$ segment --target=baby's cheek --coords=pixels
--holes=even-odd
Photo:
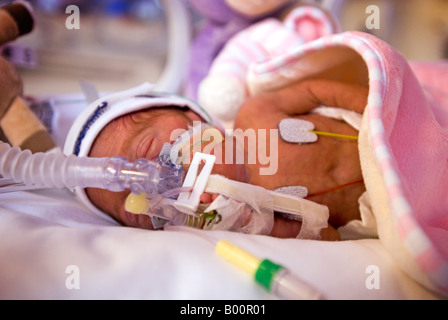
[[[245,177],[243,173],[244,171],[243,165],[235,164],[215,164],[214,169],[213,167],[212,174],[214,174],[221,175],[231,180],[239,181],[241,182],[245,182]]]
[[[226,152],[226,145],[220,137],[209,136],[212,138],[189,144],[189,149],[185,156],[182,156],[182,151],[180,154],[185,172],[188,172],[195,153],[198,152],[213,155],[216,157],[215,163],[212,170],[212,174],[221,175],[231,180],[244,181],[245,177],[243,173],[245,173],[244,164],[236,164],[236,150],[234,144],[232,152]],[[203,164],[199,168],[201,171]]]
[[[216,159],[214,167],[215,169],[218,165],[226,163],[225,157],[224,153],[222,149],[219,145],[214,145],[207,142],[202,141],[201,143],[191,144],[186,151],[183,147],[179,153],[179,157],[181,158],[181,162],[185,171],[188,172],[190,166],[195,154],[199,152],[200,153],[215,155]],[[200,165],[199,169],[202,169],[203,165]]]

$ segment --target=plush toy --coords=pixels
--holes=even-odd
[[[29,109],[27,104],[22,97],[23,85],[20,77],[13,65],[4,58],[0,56],[0,125],[9,143],[14,146],[18,146],[23,150],[28,149],[32,152],[41,152],[51,150],[55,145],[47,131],[35,114]],[[16,39],[21,36],[30,32],[34,29],[35,22],[31,6],[27,2],[18,1],[0,8],[0,46]]]
[[[233,36],[219,53],[209,68],[208,74],[199,84],[197,98],[199,103],[214,116],[224,121],[233,120],[240,106],[250,93],[246,78],[251,65],[269,58],[279,56],[287,50],[332,33],[339,31],[339,27],[330,14],[315,6],[297,6],[285,8],[286,16],[282,19],[278,17],[270,17],[255,23]],[[232,0],[227,1],[241,4],[238,10],[248,15],[249,8],[246,2],[239,2]],[[257,8],[251,7],[256,12],[261,12]],[[272,4],[273,1],[265,1]]]
[[[257,22],[269,16],[276,16],[282,13],[287,7],[298,2],[295,0],[247,0],[243,1],[235,0],[189,0],[190,5],[205,19],[205,23],[191,45],[190,54],[190,60],[188,68],[185,94],[191,98],[197,99],[197,90],[199,84],[207,74],[213,61],[230,38],[240,31]]]

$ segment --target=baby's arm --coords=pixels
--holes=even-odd
[[[254,114],[262,114],[281,113],[289,116],[305,114],[322,105],[342,108],[354,111],[362,114],[367,103],[368,88],[358,85],[329,80],[319,79],[312,79],[299,82],[278,90],[261,93],[249,99],[243,106],[238,113],[236,122],[243,121],[249,117],[253,117]],[[258,102],[263,100],[263,105]]]
[[[307,114],[315,108],[324,105],[350,110],[361,114],[367,104],[368,88],[356,85],[327,80],[306,80],[275,91],[260,93],[247,100],[240,110],[236,120],[235,127],[244,129],[251,128],[275,128],[281,119]],[[332,141],[328,139],[319,139],[318,143],[306,145],[282,144],[282,149],[278,151],[282,154],[283,163],[281,175],[285,176],[285,172],[292,172],[296,177],[300,177],[300,185],[306,186],[312,195],[341,186],[349,182],[360,180],[359,159],[357,155],[356,144],[344,141]],[[358,215],[357,205],[358,189],[363,189],[362,185],[357,185],[337,192],[331,192],[312,198],[315,202],[327,205],[330,210],[331,225],[337,228]],[[319,114],[312,118],[318,120],[319,127],[332,132],[350,134],[344,131],[348,125],[329,119],[318,119]],[[273,179],[269,179],[268,184],[264,179],[261,183],[267,183],[266,187],[272,188],[276,187]],[[296,163],[297,153],[308,160]],[[284,230],[281,226],[282,221],[278,221],[277,226],[280,232]],[[330,236],[337,231],[330,227],[328,231]],[[342,157],[346,160],[341,162],[337,159]]]
[[[296,238],[301,230],[302,222],[295,220],[289,220],[282,217],[278,215],[274,215],[274,225],[272,230],[269,235],[274,237],[283,238]],[[340,236],[337,230],[330,225],[328,227],[321,230],[320,235],[320,240],[327,241],[336,241],[340,240]],[[216,194],[203,193],[200,198],[201,203],[206,204],[210,204],[220,195]]]

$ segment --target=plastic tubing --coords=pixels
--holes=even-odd
[[[185,53],[188,52],[192,36],[192,26],[190,20],[190,16],[187,8],[183,1],[175,0],[165,0],[160,2],[166,12],[168,35],[168,49],[167,60],[163,71],[156,85],[156,90],[170,92],[180,92],[187,71],[188,57]]]
[[[210,220],[203,215],[195,216],[181,212],[169,203],[161,203],[152,209],[151,215],[169,221],[172,225],[181,226],[186,226],[198,229],[203,229],[204,225]]]
[[[262,260],[245,251],[233,244],[225,240],[221,240],[216,245],[216,252],[223,258],[247,273],[252,275],[256,283],[257,283],[269,292],[277,296],[282,299],[293,300],[316,300],[325,298],[320,292],[298,277],[286,268],[267,259]]]
[[[144,191],[151,197],[158,193],[161,174],[163,169],[158,163],[144,159],[131,163],[123,158],[100,158],[78,157],[74,155],[66,156],[60,153],[37,153],[33,154],[28,150],[23,151],[17,147],[11,147],[8,143],[0,142],[0,173],[3,177],[28,186],[35,186],[47,188],[64,188],[87,187],[104,189],[115,192],[129,189],[134,192]]]

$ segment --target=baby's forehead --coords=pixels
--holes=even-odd
[[[152,125],[159,121],[164,120],[164,116],[168,116],[174,110],[178,112],[184,112],[188,111],[188,107],[168,106],[156,107],[152,106],[147,108],[140,110],[127,113],[116,118],[111,121],[101,130],[96,139],[102,141],[106,140],[110,143],[113,143],[115,137],[117,140],[129,139],[138,133],[142,129]]]
[[[161,107],[153,106],[147,106],[149,107],[141,110],[131,112],[121,116],[118,119],[122,118],[127,119],[133,119],[134,121],[141,118],[146,119],[154,118],[154,117],[166,115],[172,112],[172,111],[181,112],[185,112],[189,110],[189,108],[187,107],[178,106],[172,105],[174,106],[159,106]]]
[[[135,111],[130,112],[126,114],[120,116],[111,121],[106,127],[115,128],[122,126],[130,126],[138,124],[144,121],[152,120],[160,116],[164,116],[169,112],[168,109],[174,109],[172,108],[181,109],[174,107],[153,107],[153,106],[141,110]]]

